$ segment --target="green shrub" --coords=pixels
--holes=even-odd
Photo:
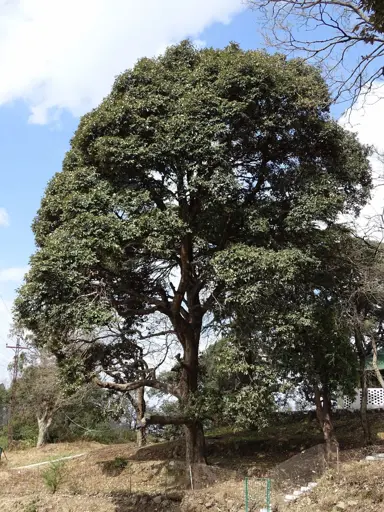
[[[121,467],[122,469],[128,466],[128,461],[126,458],[120,457],[116,457],[112,462],[113,466],[120,469]]]
[[[65,463],[62,461],[53,461],[48,468],[43,472],[42,476],[45,484],[48,489],[54,494],[62,482],[65,476]]]
[[[38,512],[38,506],[37,508],[38,501],[35,499],[34,499],[25,506],[24,511],[25,512]]]

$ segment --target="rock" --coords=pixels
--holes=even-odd
[[[351,500],[347,502],[348,506],[353,507],[353,506],[357,506],[358,505],[358,501]]]
[[[213,507],[214,506],[214,502],[211,500],[205,503],[205,507],[208,508],[208,509]]]
[[[160,504],[162,502],[162,498],[161,496],[157,496],[153,498],[153,502],[156,504]]]
[[[340,502],[336,504],[336,509],[339,510],[346,510],[347,506],[344,502]]]

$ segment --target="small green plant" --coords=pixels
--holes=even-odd
[[[65,463],[62,461],[56,461],[58,462],[53,461],[48,468],[43,472],[42,476],[45,484],[48,489],[54,494],[62,482],[64,478],[65,474]]]
[[[38,512],[38,507],[37,509],[38,502],[39,501],[35,499],[33,500],[27,504],[26,505],[24,509],[24,512]]]
[[[112,466],[117,469],[122,469],[126,468],[128,464],[128,460],[126,458],[120,457],[116,457],[111,463]]]
[[[103,473],[104,473],[110,476],[116,476],[120,474],[129,466],[129,460],[123,457],[116,457],[115,459],[101,462],[97,464],[101,465]]]

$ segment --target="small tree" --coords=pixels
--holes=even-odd
[[[61,380],[58,368],[53,357],[44,354],[35,352],[34,357],[30,360],[25,361],[21,376],[17,382],[15,402],[15,414],[19,422],[27,423],[37,421],[38,428],[37,447],[43,447],[48,441],[50,428],[58,414],[68,408],[75,404],[81,404],[84,398],[89,395],[89,390],[85,387],[78,389],[76,393],[69,395],[65,392]]]
[[[349,234],[342,225],[334,224],[331,229],[322,231],[317,244],[311,245],[300,265],[302,270],[300,275],[293,269],[292,258],[299,254],[286,253],[285,258],[275,259],[269,271],[268,261],[263,265],[259,264],[266,256],[242,247],[236,258],[226,258],[225,252],[215,259],[216,270],[227,285],[226,315],[233,317],[229,328],[233,336],[245,344],[249,352],[265,354],[282,379],[305,388],[308,397],[315,406],[318,419],[323,432],[328,455],[334,435],[332,421],[332,400],[338,392],[353,394],[357,376],[357,358],[351,339],[351,331],[345,311],[341,291],[345,290],[350,274],[350,266],[341,255],[343,246],[349,239]]]
[[[57,369],[52,362],[45,361],[43,364],[36,366],[30,366],[25,369],[22,376],[19,380],[17,386],[17,393],[16,400],[17,406],[16,410],[19,415],[26,420],[33,416],[37,419],[38,427],[38,432],[37,447],[40,447],[47,443],[48,437],[49,429],[55,414],[62,406],[65,400],[62,395],[58,379]]]

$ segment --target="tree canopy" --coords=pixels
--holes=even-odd
[[[261,304],[272,282],[275,295],[289,283],[310,278],[322,264],[323,238],[331,235],[341,213],[358,212],[368,197],[371,183],[368,150],[329,116],[329,91],[318,70],[300,60],[258,51],[242,51],[235,43],[222,50],[194,48],[188,41],[168,49],[162,57],[142,60],[117,78],[109,96],[94,110],[82,118],[60,171],[49,183],[33,226],[37,248],[15,306],[18,322],[36,333],[36,338],[65,362],[68,347],[80,348],[97,360],[113,350],[114,342],[105,332],[118,321],[123,325],[125,358],[136,370],[125,383],[108,380],[109,388],[130,391],[146,385],[169,393],[180,399],[181,416],[148,420],[186,425],[187,455],[190,461],[203,461],[204,444],[199,418],[189,416],[188,407],[198,391],[199,341],[207,323],[228,321],[226,302],[231,289],[231,267],[243,267],[242,279],[250,285],[246,296],[230,295],[240,305],[259,296]],[[171,336],[182,348],[181,368],[177,384],[167,384],[158,380],[154,366],[141,364],[142,354],[137,349],[137,340],[156,341],[168,350],[165,336]],[[71,376],[84,370],[81,361]]]

